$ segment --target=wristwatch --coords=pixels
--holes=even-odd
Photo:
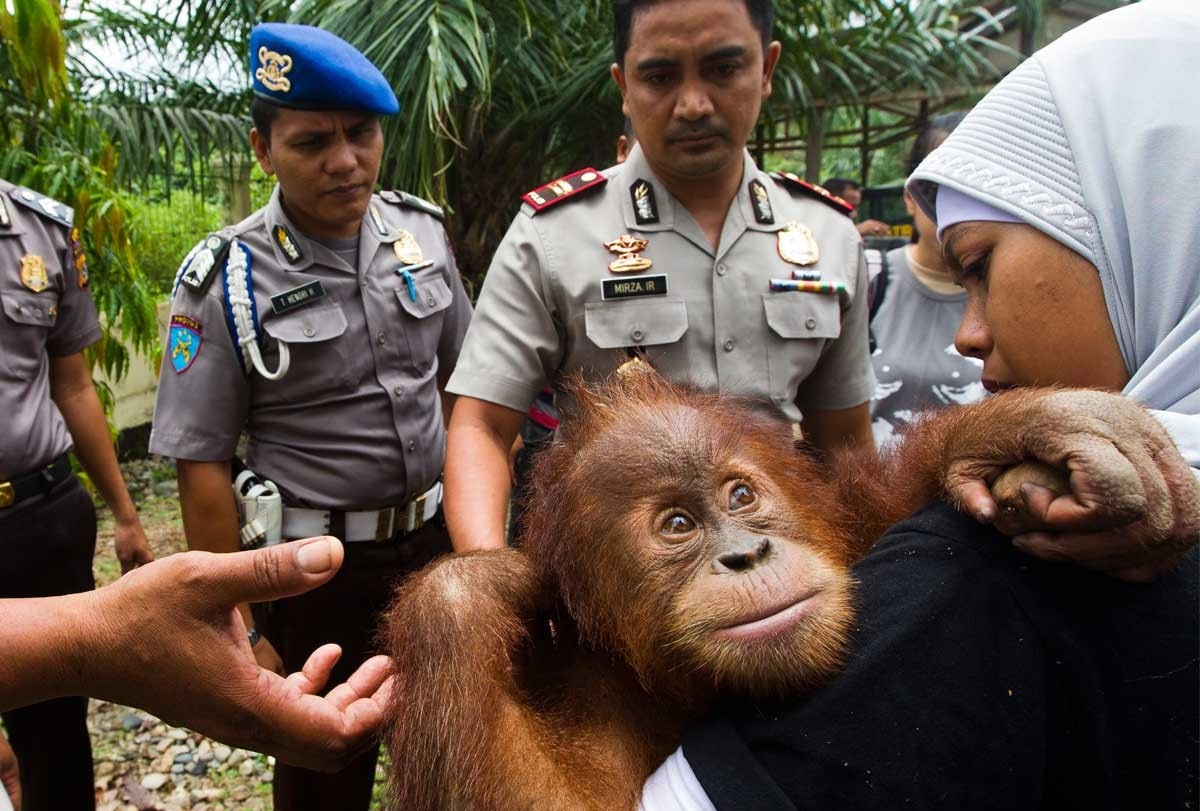
[[[258,643],[261,638],[261,634],[256,627],[251,627],[248,631],[247,636],[250,647],[253,648]]]

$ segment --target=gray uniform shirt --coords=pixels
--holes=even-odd
[[[628,358],[628,347],[643,351],[650,363],[672,380],[768,399],[795,421],[803,409],[841,409],[867,402],[874,388],[868,348],[865,270],[860,239],[850,219],[824,203],[793,192],[757,167],[746,153],[740,191],[729,209],[716,251],[686,209],[675,201],[650,169],[637,146],[625,163],[604,171],[607,183],[539,212],[524,204],[494,256],[449,390],[524,412],[541,387],[579,369],[590,380],[608,374]],[[846,285],[844,294],[770,292],[769,279],[787,278],[800,267],[781,258],[778,233],[794,221],[810,228],[820,249],[819,261],[807,269],[820,272],[822,281]],[[654,265],[637,273],[613,273],[608,266],[619,256],[605,246],[625,233],[648,242],[639,255]],[[774,223],[763,223],[756,214],[755,190],[766,197]],[[640,283],[641,295],[624,295],[619,283],[653,278],[655,284]],[[645,221],[652,207],[658,222]]]
[[[471,312],[442,223],[429,213],[374,196],[359,235],[357,267],[352,267],[325,246],[307,237],[285,216],[278,186],[268,204],[228,232],[249,249],[254,293],[267,368],[278,365],[278,340],[288,343],[291,367],[279,382],[243,372],[226,319],[224,277],[220,270],[203,296],[181,285],[172,304],[172,326],[186,318],[198,325],[201,339],[190,366],[178,373],[167,354],[160,377],[150,448],[153,453],[196,461],[224,461],[232,458],[241,430],[248,432],[247,466],[279,485],[287,504],[330,509],[368,509],[400,504],[428,489],[442,472],[445,436],[437,384],[455,365]],[[392,244],[404,241],[402,232],[408,232],[432,266],[412,273],[413,291],[397,272],[402,264]],[[273,307],[272,298],[319,281],[321,294],[298,306]],[[300,256],[289,260],[280,227]]]
[[[49,358],[70,356],[97,341],[101,335],[96,309],[86,286],[86,271],[74,263],[77,251],[69,226],[26,204],[43,200],[63,220],[69,220],[70,209],[0,179],[0,367],[0,414],[4,414],[0,435],[0,482],[42,468],[73,445],[61,413],[50,398]]]
[[[954,345],[954,337],[965,309],[966,292],[941,293],[931,290],[914,276],[907,262],[907,248],[901,247],[888,253],[888,286],[872,324],[877,347],[872,359],[878,383],[871,405],[875,440],[879,447],[894,441],[912,419],[925,409],[974,402],[986,394],[981,383],[982,361],[960,355]]]

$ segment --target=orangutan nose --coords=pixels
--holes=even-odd
[[[750,571],[769,557],[771,550],[771,542],[767,537],[751,540],[744,549],[720,553],[716,559],[716,567],[719,571],[723,569],[732,572],[743,572]]]

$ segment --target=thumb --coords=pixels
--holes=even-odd
[[[210,562],[209,578],[211,593],[220,596],[221,603],[263,602],[297,595],[308,591],[329,581],[341,566],[345,554],[341,543],[334,537],[321,537],[295,541],[244,552],[215,555]]]

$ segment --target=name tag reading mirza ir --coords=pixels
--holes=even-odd
[[[603,279],[602,284],[602,299],[607,300],[636,297],[659,296],[667,296],[668,288],[666,275],[657,275],[632,278],[619,278]]]
[[[326,294],[320,281],[316,280],[302,286],[283,292],[271,297],[272,308],[276,314],[280,315],[303,306],[313,301],[323,298]]]

